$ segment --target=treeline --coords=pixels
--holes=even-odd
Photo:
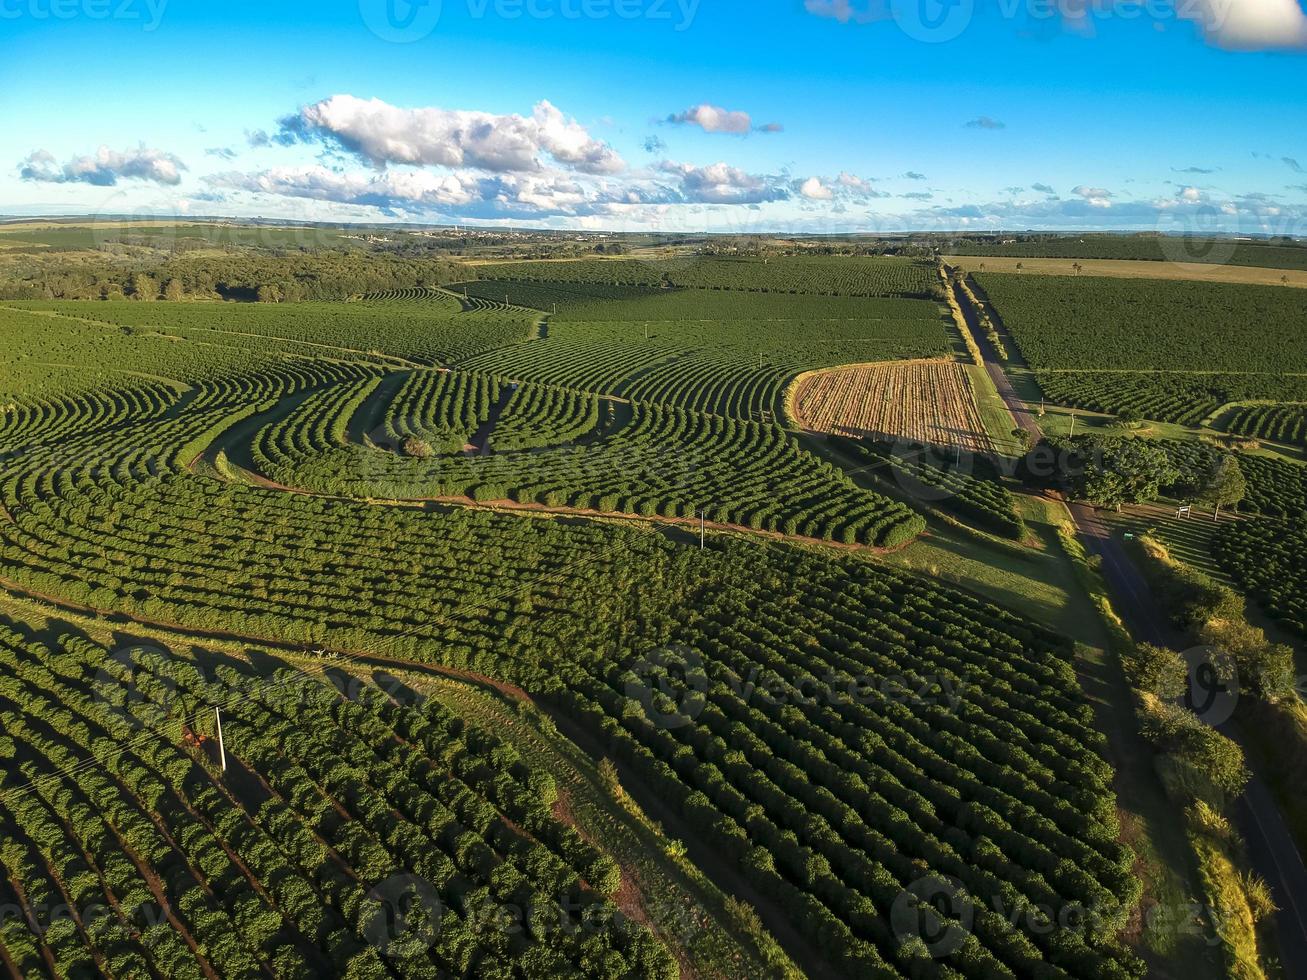
[[[109,300],[126,298],[144,301],[222,300],[248,302],[338,301],[367,293],[415,287],[430,287],[463,278],[456,263],[441,259],[413,259],[335,252],[295,254],[181,254],[155,262],[125,264],[108,260],[41,262],[23,269],[0,272],[0,300]]]

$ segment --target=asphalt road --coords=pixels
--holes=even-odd
[[[1307,868],[1272,794],[1263,781],[1254,774],[1242,796],[1235,803],[1232,816],[1247,844],[1251,868],[1270,885],[1278,909],[1275,920],[1284,976],[1291,978],[1307,978]],[[1071,502],[1068,506],[1079,536],[1089,553],[1100,556],[1102,573],[1111,595],[1114,608],[1136,640],[1181,651],[1188,647],[1184,637],[1174,629],[1118,534],[1114,534],[1092,505]],[[956,290],[957,298],[991,377],[1018,426],[1038,440],[1043,435],[1037,420],[1019,397],[964,294]],[[1237,733],[1228,724],[1218,729],[1238,742]]]

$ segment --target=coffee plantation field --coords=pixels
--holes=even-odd
[[[1287,405],[1249,405],[1235,407],[1221,422],[1222,427],[1230,433],[1254,438],[1300,446],[1307,446],[1307,404]]]
[[[1298,326],[1307,318],[1307,292],[1269,287],[1083,277],[1026,277],[1014,274],[978,273],[974,278],[992,301],[1029,364],[1037,370],[1096,370],[1284,374],[1307,374],[1307,348],[1300,341]]]
[[[1307,537],[1299,508],[1296,519],[1283,523],[1276,521],[1243,522],[1227,525],[1214,536],[1213,549],[1216,559],[1229,575],[1271,615],[1300,636],[1307,637],[1307,564],[1303,561],[1307,552]]]
[[[635,259],[613,259],[483,264],[476,267],[479,278],[493,280],[519,280],[534,283],[596,284],[613,287],[634,286],[667,286],[738,292],[789,293],[864,297],[893,296],[932,299],[941,295],[933,264],[927,262],[875,257],[845,257],[823,258],[799,256],[762,260],[749,258]]]
[[[1025,277],[1018,274],[979,273],[974,276],[1037,377],[1044,394],[1055,402],[1089,410],[1195,425],[1228,403],[1254,400],[1299,401],[1307,398],[1307,349],[1300,341],[1297,327],[1307,316],[1307,292],[1264,286],[1062,276]]]
[[[0,455],[0,759],[0,891],[18,913],[0,922],[0,962],[28,976],[662,977],[827,975],[1142,978],[1144,966],[1123,941],[1142,893],[1132,850],[1122,842],[1111,768],[1067,638],[980,595],[894,568],[885,552],[914,547],[934,509],[1021,548],[1028,533],[994,461],[928,271],[914,261],[668,260],[662,268],[624,260],[515,264],[515,279],[446,288],[396,289],[337,303],[38,302],[0,306]],[[462,680],[537,712],[621,785],[603,790],[654,836],[648,855],[687,896],[681,903],[719,938],[709,946],[648,916],[631,855],[580,829],[552,774],[525,762],[510,738],[382,676],[381,667]],[[883,443],[824,444],[794,427],[783,398],[804,372],[867,364],[850,418],[900,400],[921,420],[967,430],[968,470],[900,457]],[[682,873],[689,860],[723,897],[700,907]],[[941,881],[963,897],[945,907],[928,900]],[[76,913],[47,923],[45,910],[65,904]],[[944,953],[925,945],[942,931],[952,939]]]

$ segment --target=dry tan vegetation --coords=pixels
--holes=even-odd
[[[944,359],[866,364],[810,373],[799,378],[792,393],[791,412],[799,425],[810,430],[851,435],[875,435],[945,446],[959,446],[973,452],[991,452],[991,445],[984,428],[965,365]]]
[[[983,256],[948,256],[943,259],[948,265],[961,267],[968,272],[977,272],[984,264],[984,271],[1009,273],[1018,271],[1016,267],[1021,263],[1023,275],[1076,275],[1075,265],[1082,267],[1078,275],[1265,285],[1286,286],[1307,289],[1307,272],[1300,271],[1226,265],[1137,260],[1051,258],[1026,258]]]

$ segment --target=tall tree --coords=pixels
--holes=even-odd
[[[1214,521],[1219,519],[1220,509],[1227,506],[1235,506],[1245,498],[1247,491],[1247,482],[1237,458],[1227,455],[1219,458],[1211,467],[1199,489],[1198,501],[1212,508]]]

